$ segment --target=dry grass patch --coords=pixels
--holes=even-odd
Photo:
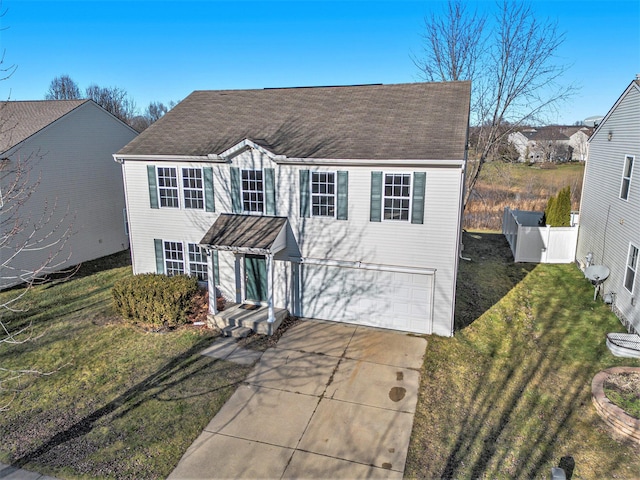
[[[508,206],[514,209],[534,211],[544,211],[549,197],[557,194],[559,190],[567,186],[571,186],[572,198],[572,207],[575,211],[579,208],[584,168],[584,164],[573,163],[556,165],[556,168],[542,168],[538,165],[528,166],[524,164],[503,163],[498,161],[489,163],[484,166],[477,184],[465,210],[464,228],[479,230],[500,230],[504,208]]]

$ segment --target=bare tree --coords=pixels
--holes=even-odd
[[[133,118],[130,125],[139,132],[141,132],[165,115],[176,103],[172,101],[167,106],[160,102],[150,102],[143,114]]]
[[[51,82],[48,90],[45,96],[45,100],[73,100],[82,98],[80,90],[77,84],[70,76],[65,74],[54,78]]]
[[[471,157],[467,169],[467,182],[464,203],[466,205],[479,177],[482,167],[500,142],[521,125],[529,123],[547,123],[547,115],[562,102],[567,100],[577,90],[574,85],[563,86],[560,81],[568,66],[556,63],[556,52],[565,39],[556,23],[538,18],[528,3],[514,0],[499,0],[491,28],[484,17],[466,12],[461,0],[450,0],[443,17],[432,16],[426,19],[425,55],[421,63],[416,62],[425,80],[472,80],[471,122],[477,129],[476,142],[471,145]]]
[[[425,32],[422,36],[423,40],[423,57],[412,59],[427,81],[450,81],[469,80],[474,79],[479,57],[483,54],[485,39],[483,35],[486,21],[486,17],[475,13],[468,13],[466,6],[461,0],[450,0],[447,5],[447,11],[442,17],[433,13],[425,19]]]
[[[119,87],[99,87],[95,83],[86,88],[86,97],[93,100],[106,110],[124,122],[130,124],[136,113],[136,106],[134,101],[130,98],[125,90]]]

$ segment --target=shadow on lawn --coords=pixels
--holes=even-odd
[[[236,382],[227,382],[212,389],[200,388],[195,390],[183,390],[179,387],[187,378],[206,373],[205,370],[210,368],[212,363],[216,363],[220,361],[199,355],[205,347],[211,344],[211,338],[204,338],[182,354],[171,359],[155,372],[136,384],[108,403],[54,435],[40,446],[23,454],[12,462],[12,467],[23,468],[31,462],[38,461],[47,463],[47,456],[63,454],[57,448],[63,446],[73,449],[74,441],[79,441],[95,428],[100,426],[100,422],[108,418],[112,420],[123,417],[150,400],[164,401],[163,395],[173,389],[172,399],[200,397],[237,384],[241,379]],[[180,398],[176,398],[175,392],[177,386],[182,394]]]
[[[464,232],[463,237],[464,250],[463,256],[471,260],[460,259],[457,281],[455,318],[454,323],[456,332],[468,326],[494,305],[531,272],[536,265],[527,263],[515,263],[508,243],[504,235],[497,233]]]
[[[631,458],[633,447],[617,445],[612,448],[591,405],[591,380],[597,371],[616,362],[604,344],[604,331],[616,322],[604,304],[592,302],[591,287],[575,266],[546,266],[539,266],[535,278],[527,288],[519,289],[488,318],[459,333],[457,349],[443,350],[447,358],[439,368],[445,368],[444,376],[464,372],[465,383],[452,382],[448,390],[438,391],[437,381],[426,382],[440,401],[454,399],[455,408],[444,408],[426,400],[426,423],[437,422],[443,441],[452,441],[442,452],[441,462],[435,467],[422,463],[423,472],[420,478],[496,478],[549,478],[551,466],[562,466],[570,479],[578,468],[600,479]],[[505,289],[523,279],[533,266],[517,266],[495,258],[499,246],[498,235],[467,234],[468,255],[479,260],[465,265],[463,287],[470,284],[478,286],[477,297],[482,303],[474,312],[473,297],[465,299],[473,313],[467,326],[505,294]],[[473,269],[482,260],[495,263],[495,270],[510,278],[491,288],[492,277],[481,269],[494,270],[493,266],[486,265]],[[431,360],[434,373],[439,353],[435,352]],[[431,435],[420,447],[429,450],[428,442],[434,441]],[[487,242],[479,251],[473,240]],[[593,455],[600,456],[595,463],[590,463]],[[438,414],[431,417],[429,412],[437,410]]]

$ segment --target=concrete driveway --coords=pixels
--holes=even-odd
[[[400,333],[344,324],[310,321],[303,321],[288,330],[275,347],[264,353],[252,372],[187,451],[169,479],[204,478],[259,478],[290,479],[313,478],[402,478],[417,399],[419,375],[427,339]]]

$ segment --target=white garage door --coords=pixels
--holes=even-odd
[[[339,321],[419,333],[431,333],[432,323],[433,273],[410,273],[394,271],[303,264],[301,275],[301,313],[303,317]]]

